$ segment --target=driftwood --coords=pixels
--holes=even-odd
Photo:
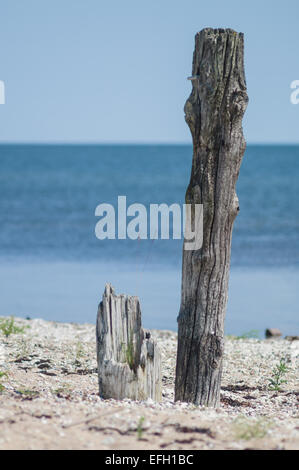
[[[234,220],[239,210],[239,203],[235,189],[245,145],[242,129],[242,118],[248,102],[243,61],[243,34],[227,29],[203,29],[196,35],[191,82],[192,92],[185,106],[185,119],[190,128],[193,140],[193,158],[190,182],[186,194],[186,204],[203,204],[203,247],[196,251],[183,251],[181,307],[178,319],[178,349],[175,391],[175,399],[207,406],[219,406],[224,334],[224,320],[227,302],[232,230]]]
[[[111,285],[107,284],[98,310],[96,335],[97,339],[97,349],[99,388],[100,396],[105,399],[111,398],[118,399],[129,398],[135,400],[144,400],[150,398],[156,401],[161,401],[161,361],[160,354],[157,344],[148,331],[143,330],[141,323],[141,312],[138,298],[122,295],[116,295]]]

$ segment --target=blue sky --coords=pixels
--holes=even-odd
[[[0,0],[0,79],[6,83],[6,105],[0,105],[0,141],[13,142],[192,142],[184,118],[183,107],[192,87],[185,77],[190,76],[195,33],[205,27],[229,27],[245,33],[245,65],[250,102],[244,121],[244,130],[247,141],[253,143],[283,142],[288,143],[299,142],[299,105],[290,104],[291,82],[299,78],[298,56],[299,52],[299,0],[253,0],[249,2],[230,0],[154,0],[148,1],[138,0],[53,0],[49,1],[31,0]]]

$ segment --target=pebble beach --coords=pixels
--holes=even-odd
[[[96,356],[95,325],[51,322],[39,319],[27,320],[16,318],[14,322],[18,331],[7,336],[0,331],[0,449],[163,449],[167,450],[194,449],[299,449],[299,385],[298,381],[299,361],[299,341],[290,339],[265,339],[226,337],[221,396],[221,406],[217,409],[209,409],[185,403],[174,402],[174,385],[177,339],[176,332],[151,330],[162,352],[162,372],[163,396],[161,404],[151,401],[137,402],[130,400],[104,400],[99,397]],[[281,359],[286,363],[287,371],[278,390],[273,390],[269,385],[275,370]]]

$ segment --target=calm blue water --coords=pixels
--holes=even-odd
[[[183,203],[190,173],[192,153],[192,146],[57,146],[1,145],[0,150],[0,211],[1,219],[0,242],[0,315],[27,315],[63,321],[93,322],[105,282],[110,281],[120,290],[139,295],[141,299],[145,326],[151,327],[175,329],[180,297],[180,275],[182,242],[177,240],[111,240],[99,241],[93,233],[97,219],[94,214],[96,206],[104,201],[116,205],[118,195],[126,195],[128,204],[138,202],[148,205],[152,203]],[[286,334],[298,331],[299,231],[298,187],[299,175],[299,146],[249,146],[244,157],[237,188],[241,211],[235,223],[233,238],[230,295],[227,317],[227,332],[234,333],[274,326],[282,328]]]

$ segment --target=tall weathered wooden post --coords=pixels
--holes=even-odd
[[[224,321],[227,302],[232,230],[234,220],[239,210],[239,204],[235,189],[245,145],[242,128],[242,119],[248,102],[243,61],[244,38],[242,33],[238,33],[230,29],[216,29],[206,28],[196,35],[191,82],[192,92],[185,105],[185,119],[190,128],[193,140],[193,158],[190,182],[186,194],[186,204],[203,204],[203,247],[196,251],[183,251],[181,307],[178,319],[178,351],[176,372],[175,399],[207,406],[218,406],[220,399],[220,389],[224,336]]]

